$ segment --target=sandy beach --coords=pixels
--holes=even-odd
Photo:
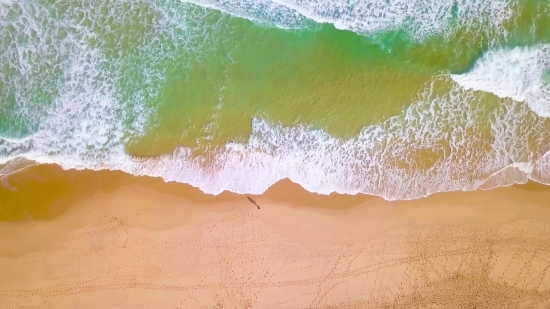
[[[287,180],[279,182],[261,196],[251,196],[261,206],[259,210],[242,195],[224,193],[218,196],[205,195],[190,186],[115,172],[63,171],[55,166],[36,166],[3,180],[0,192],[0,308],[358,308],[550,308],[550,188],[533,183],[485,191],[443,193],[416,200],[393,202],[365,195],[351,196],[335,195],[325,196],[309,193]]]
[[[0,309],[550,309],[550,0],[4,0],[0,0]]]

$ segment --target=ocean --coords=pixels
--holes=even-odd
[[[245,194],[260,194],[285,177],[313,193],[372,194],[390,200],[415,199],[439,192],[496,188],[532,180],[550,186],[550,2],[545,0],[344,0],[165,0],[0,0],[0,176],[37,164],[56,164],[65,169],[117,170],[136,175],[146,175],[191,185],[210,195],[228,191]]]

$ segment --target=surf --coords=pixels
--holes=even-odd
[[[488,23],[495,29],[511,16],[516,1],[502,0],[490,2],[480,0],[460,1],[442,1],[424,0],[406,1],[400,0],[382,1],[378,0],[328,1],[281,0],[245,0],[236,2],[223,0],[183,1],[221,10],[229,14],[286,28],[296,28],[305,27],[308,19],[320,23],[329,23],[342,30],[348,30],[363,34],[370,34],[397,29],[407,29],[412,37],[419,39],[448,31],[452,24],[467,27],[476,23]]]
[[[550,68],[550,45],[537,45],[539,46],[509,48],[490,51],[483,55],[476,63],[472,70],[463,74],[451,75],[452,79],[464,88],[488,92],[492,93],[502,98],[510,98],[514,100],[526,103],[534,112],[543,117],[550,117],[550,86],[544,79],[545,74]]]
[[[218,194],[226,190],[246,194],[259,194],[281,179],[288,178],[311,192],[377,195],[389,200],[418,198],[442,191],[471,190],[521,183],[529,179],[548,184],[550,175],[549,136],[544,76],[548,61],[546,45],[510,48],[497,45],[505,34],[502,23],[509,19],[512,2],[502,1],[491,7],[484,2],[447,3],[418,1],[422,11],[400,1],[392,1],[387,11],[381,2],[357,1],[338,7],[337,2],[273,1],[243,2],[205,1],[194,4],[178,1],[164,3],[109,1],[66,8],[14,1],[0,7],[1,37],[0,61],[3,66],[0,117],[0,162],[3,175],[22,169],[25,164],[54,163],[66,169],[119,170],[136,176],[145,175],[191,184],[206,193]],[[277,114],[256,112],[250,106],[228,101],[229,76],[239,77],[240,71],[228,75],[236,60],[245,61],[251,54],[238,54],[236,43],[253,43],[267,33],[282,43],[316,50],[303,42],[318,34],[321,42],[349,44],[349,50],[340,45],[328,50],[327,55],[345,53],[354,60],[359,59],[364,45],[378,53],[379,59],[366,59],[376,65],[392,66],[394,77],[414,72],[427,79],[401,108],[382,119],[375,118],[352,134],[336,135],[323,126],[324,118],[283,123]],[[179,84],[167,85],[170,69],[182,69],[175,81],[186,81],[193,77],[191,71],[207,76],[206,96],[197,95],[198,88],[189,87],[196,100],[183,107],[179,102],[162,101],[164,93],[178,93]],[[461,74],[449,74],[449,67],[457,58],[445,48],[472,45],[483,53],[471,69]],[[149,157],[128,150],[148,133],[150,140],[162,140],[167,133],[175,135],[175,146]],[[235,135],[219,144],[209,142],[220,129],[222,116],[228,111],[238,115],[228,124],[244,126],[250,130],[247,136]],[[192,111],[204,117],[182,129],[200,132],[200,136],[189,134],[196,144],[193,148],[179,145],[183,134],[178,129]],[[483,15],[482,23],[493,23],[484,34],[462,43],[477,25],[471,20]],[[433,46],[440,46],[435,54],[444,56],[436,65],[423,61]],[[337,104],[347,104],[339,101],[324,104],[336,118],[343,115]],[[319,23],[328,23],[346,31],[346,40],[330,40],[342,34]],[[311,104],[311,97],[300,91],[297,103]],[[408,34],[395,39],[391,31],[397,28]],[[207,64],[212,64],[212,72],[221,74],[204,75]],[[157,130],[165,124],[180,123],[164,131]],[[234,84],[240,94],[249,85]],[[523,73],[516,77],[527,68],[536,68],[536,74]],[[254,98],[266,99],[262,93],[251,92]],[[257,80],[266,78],[265,71],[258,71]],[[493,43],[486,45],[479,43],[489,36]],[[348,61],[346,65],[355,68],[359,62]],[[338,92],[339,79],[331,81]],[[312,85],[331,85],[322,80]],[[382,102],[364,102],[375,107]],[[305,75],[305,80],[314,78],[314,74]],[[389,81],[408,81],[395,77]]]

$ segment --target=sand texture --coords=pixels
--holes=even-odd
[[[550,308],[550,189],[534,184],[485,191],[445,193],[414,201],[390,202],[367,196],[320,196],[308,193],[287,181],[280,182],[263,195],[253,197],[261,206],[260,211],[243,196],[227,194],[215,197],[202,195],[194,189],[181,184],[165,184],[156,179],[138,178],[113,173],[63,172],[53,167],[39,167],[8,180],[11,188],[3,187],[3,220],[0,225],[0,308],[236,308],[458,308],[462,309],[501,308]],[[7,220],[10,204],[30,203],[31,198],[16,195],[31,189],[44,200],[54,184],[30,182],[44,173],[50,175],[62,196],[40,205],[42,211],[30,207],[28,212],[43,215],[23,220]]]

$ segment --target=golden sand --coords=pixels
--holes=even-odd
[[[135,177],[115,172],[63,171],[54,166],[37,166],[3,180],[0,196],[0,308],[330,308],[550,308],[550,188],[534,184],[485,191],[444,193],[413,201],[388,202],[376,197],[331,195],[325,196],[309,193],[288,181],[281,181],[261,196],[252,196],[261,206],[260,211],[242,195],[226,193],[216,196],[209,196],[192,187],[145,177]]]

